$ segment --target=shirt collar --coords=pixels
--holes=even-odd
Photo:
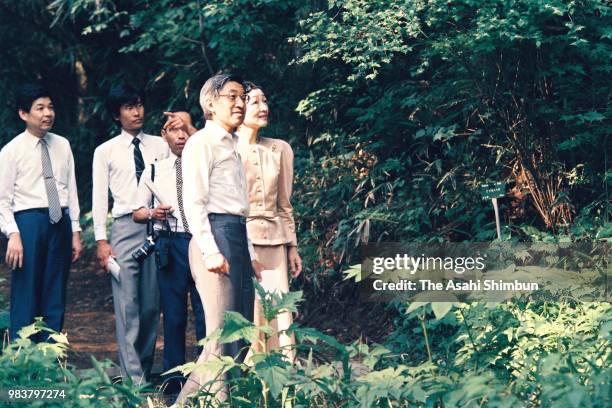
[[[177,154],[176,156],[171,150],[169,151],[169,155],[168,157],[171,162],[173,165],[174,168],[176,161],[178,158]]]
[[[26,139],[31,147],[33,148],[38,144],[41,139],[31,133],[26,129],[24,133],[26,137]],[[48,131],[43,137],[42,139],[46,139],[44,140],[49,144],[50,135]]]
[[[220,140],[225,138],[229,138],[231,140],[235,135],[232,133],[228,132],[222,127],[218,124],[211,120],[207,120],[205,126],[205,128],[211,135]]]
[[[129,147],[132,143],[134,136],[133,136],[124,130],[122,129],[120,136],[121,140],[126,147]],[[141,130],[137,136],[135,137],[140,140],[141,144],[141,145],[146,146],[146,143],[144,143],[144,134]]]

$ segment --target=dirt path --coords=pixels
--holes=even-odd
[[[72,349],[69,359],[69,363],[79,368],[91,368],[91,354],[98,360],[110,359],[117,364],[117,346],[115,334],[115,323],[110,280],[108,274],[99,268],[93,257],[93,253],[86,253],[83,258],[73,265],[70,272],[67,291],[65,323],[63,331],[67,333],[68,339]],[[10,289],[10,273],[4,262],[5,242],[0,242],[0,275],[7,280],[0,284],[0,291],[8,303]],[[192,318],[188,323],[188,331],[187,336],[188,342],[187,359],[196,358],[195,333]],[[158,373],[162,371],[161,363],[163,346],[163,333],[160,320],[160,328],[156,346],[155,362],[153,372]]]
[[[66,313],[64,330],[67,334],[72,351],[69,357],[69,363],[79,368],[91,368],[90,354],[99,360],[109,359],[117,363],[117,347],[115,335],[115,326],[110,279],[108,275],[98,267],[94,257],[94,253],[90,251],[71,268],[68,284]],[[391,329],[391,319],[394,314],[379,304],[360,304],[354,300],[339,300],[331,289],[326,299],[307,297],[305,302],[299,307],[302,311],[297,320],[301,324],[318,329],[337,338],[345,344],[360,338],[368,342],[381,342]],[[0,239],[0,275],[7,280],[0,283],[0,292],[8,303],[10,283],[10,273],[4,262],[4,257],[6,241]],[[188,323],[188,331],[187,336],[188,344],[187,359],[196,359],[195,334],[192,316]],[[153,372],[159,374],[162,370],[161,363],[163,344],[163,333],[160,327],[156,348],[155,362]]]

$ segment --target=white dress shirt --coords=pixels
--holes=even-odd
[[[168,216],[168,221],[171,228],[172,232],[185,232],[185,230],[180,216],[178,203],[176,181],[176,161],[179,157],[170,151],[170,156],[162,161],[155,163],[155,177],[153,183],[165,202],[160,202],[155,196],[155,206],[162,204],[169,205],[173,208],[172,216]],[[135,202],[134,211],[143,208],[150,208],[153,194],[144,182],[140,182],[138,188]],[[142,173],[141,180],[150,180],[151,176],[151,165],[148,165]],[[157,230],[161,229],[162,225],[161,221],[156,220],[154,227]]]
[[[247,217],[249,208],[249,202],[244,171],[242,162],[237,152],[238,137],[229,133],[219,125],[209,120],[204,127],[189,138],[182,153],[183,187],[183,202],[190,230],[205,258],[220,252],[213,236],[208,216],[209,213],[231,214]],[[249,251],[251,259],[256,259],[255,254],[251,241],[247,237]]]
[[[113,200],[112,217],[116,218],[132,213],[138,185],[135,172],[133,136],[122,130],[121,134],[107,141],[96,148],[93,159],[93,172],[92,211],[95,240],[107,240],[106,223],[108,211],[108,192],[110,188]],[[140,141],[140,148],[145,164],[145,168],[151,163],[166,158],[169,153],[168,145],[161,137],[148,135],[141,132],[136,136]]]
[[[36,208],[48,208],[48,199],[43,176],[40,139],[26,130],[11,140],[0,152],[0,226],[3,233],[8,237],[11,233],[19,232],[14,216],[14,212]],[[80,212],[77,191],[73,155],[67,138],[48,132],[42,137],[46,140],[61,207],[68,207],[73,232],[81,231],[79,224],[79,216]]]

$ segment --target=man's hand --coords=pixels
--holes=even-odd
[[[98,240],[97,243],[97,257],[100,265],[103,269],[108,271],[107,268],[108,257],[114,255],[111,245],[105,240]]]
[[[77,261],[80,257],[80,256],[82,249],[82,245],[80,237],[80,232],[73,232],[72,237],[72,261],[73,263]]]
[[[5,260],[7,264],[10,268],[14,270],[23,267],[23,247],[19,232],[15,232],[10,235],[7,247],[7,250]]]
[[[198,130],[193,126],[189,113],[182,111],[178,112],[166,112],[162,113],[167,117],[167,120],[163,127],[165,129],[180,129],[186,132],[190,136]]]
[[[252,265],[254,272],[256,278],[258,282],[261,282],[262,280],[262,272],[265,268],[261,263],[256,260],[252,260]]]
[[[300,256],[295,246],[288,247],[288,261],[291,274],[294,278],[298,277],[302,270],[302,261]]]
[[[215,273],[225,274],[229,274],[229,264],[223,255],[219,252],[209,256],[205,258],[204,263],[205,261],[205,266],[208,271]]]
[[[151,214],[152,218],[162,221],[162,220],[166,220],[168,218],[168,214],[172,214],[173,208],[169,205],[165,205],[161,204],[159,205],[153,209]]]

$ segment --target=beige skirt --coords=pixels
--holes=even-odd
[[[267,325],[272,328],[275,334],[269,337],[266,343],[264,334],[260,332],[260,338],[251,345],[251,349],[246,361],[250,361],[250,356],[252,352],[262,352],[280,348],[282,353],[292,362],[295,358],[295,350],[289,347],[295,344],[295,340],[293,335],[288,335],[282,331],[289,328],[293,321],[293,317],[291,312],[280,313],[273,321],[269,322],[266,321],[261,304],[256,295],[254,307],[254,325]],[[281,293],[289,292],[288,273],[287,249],[286,245],[276,245],[270,246],[254,245],[257,258],[266,271],[270,271],[272,273],[264,273],[262,284],[267,291],[277,291]]]

